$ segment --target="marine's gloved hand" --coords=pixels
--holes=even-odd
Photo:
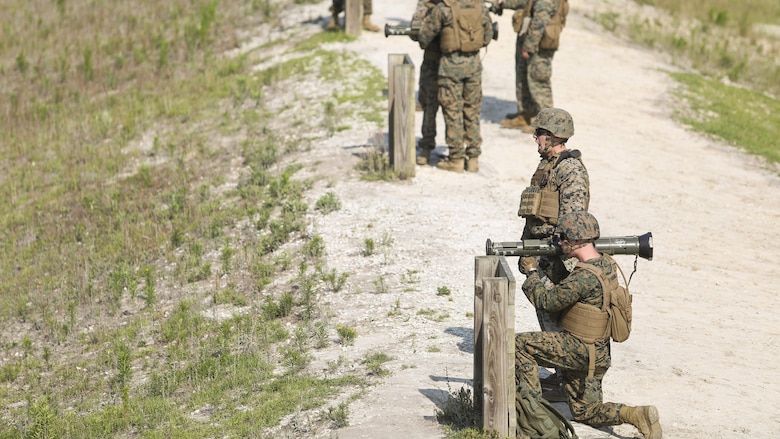
[[[536,257],[526,256],[520,258],[518,263],[518,267],[519,271],[523,274],[528,274],[532,271],[537,269]]]

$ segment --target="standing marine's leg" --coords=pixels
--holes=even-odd
[[[419,87],[418,98],[423,110],[422,125],[421,129],[422,133],[422,137],[418,143],[420,150],[420,154],[417,158],[417,165],[424,165],[428,164],[431,152],[436,148],[436,116],[439,107],[438,92],[438,83],[439,57],[430,55],[426,50],[420,70]]]
[[[370,21],[370,17],[372,14],[372,0],[363,0],[363,15],[362,28],[367,31],[374,32],[378,32],[380,28],[376,26]]]
[[[481,147],[482,141],[480,124],[482,101],[481,69],[466,79],[464,83],[463,97],[464,103],[463,115],[464,127],[464,142],[466,146],[465,154],[467,162],[466,165],[466,170],[470,172],[478,172],[478,158],[481,153]]]
[[[533,55],[530,60],[528,67],[528,91],[533,103],[533,108],[527,109],[535,116],[542,108],[553,108],[553,99],[551,86],[552,68],[553,50],[542,50],[538,53]]]
[[[524,38],[519,36],[516,40],[515,61],[515,84],[516,92],[517,112],[513,113],[507,114],[505,119],[500,122],[501,126],[505,128],[521,129],[525,132],[532,133],[534,129],[529,126],[531,116],[535,115],[532,110],[535,105],[529,92],[528,77],[528,61],[522,57],[522,49]]]
[[[445,123],[445,139],[449,149],[449,159],[440,161],[437,165],[437,168],[450,171],[459,172],[464,172],[464,160],[465,154],[463,128],[463,84],[460,79],[446,76],[442,76],[440,71],[438,82],[438,96]]]

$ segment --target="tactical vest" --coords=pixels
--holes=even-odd
[[[441,32],[441,38],[440,45],[442,52],[448,54],[457,51],[468,53],[478,52],[484,45],[483,8],[482,2],[478,0],[469,0],[468,6],[462,7],[459,5],[457,0],[443,0],[444,4],[451,8],[452,16],[452,25],[444,27]]]
[[[559,209],[559,192],[558,183],[550,181],[554,178],[554,170],[563,159],[574,158],[581,161],[581,153],[577,150],[565,150],[560,154],[556,160],[545,161],[544,166],[538,167],[531,180],[530,186],[525,189],[521,195],[521,201],[518,215],[524,218],[533,217],[545,223],[553,225],[557,225]]]
[[[560,0],[559,6],[549,23],[545,27],[539,46],[540,49],[550,49],[554,50],[558,48],[562,31],[565,26],[569,8],[568,0]],[[531,17],[534,0],[528,0],[525,10],[517,10],[512,17],[513,29],[521,36],[527,32]]]

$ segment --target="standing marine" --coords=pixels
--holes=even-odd
[[[502,4],[503,8],[517,10],[513,16],[513,26],[517,34],[515,54],[515,68],[517,112],[507,114],[505,119],[501,121],[501,127],[519,129],[533,134],[533,127],[529,126],[541,109],[554,107],[551,83],[553,58],[559,46],[561,32],[566,23],[566,18],[569,9],[568,0],[503,0]]]
[[[481,82],[482,66],[479,49],[488,45],[493,37],[493,30],[487,8],[482,0],[441,0],[432,9],[423,21],[419,36],[419,44],[424,49],[437,41],[442,53],[438,74],[438,99],[443,113],[446,131],[445,138],[449,151],[449,156],[436,164],[438,169],[462,173],[465,169],[470,172],[478,172],[478,158],[481,152],[482,139],[480,131],[480,122],[482,102],[482,86]]]
[[[418,90],[418,99],[423,112],[421,132],[422,136],[418,144],[420,152],[415,162],[419,165],[428,165],[431,154],[436,146],[436,116],[439,108],[438,93],[438,79],[440,59],[442,54],[438,35],[432,42],[425,47],[420,72]],[[437,3],[432,0],[419,0],[411,22],[412,28],[420,28],[425,17],[429,15]],[[418,40],[417,34],[413,34],[412,39]]]

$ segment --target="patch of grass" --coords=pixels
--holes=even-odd
[[[332,212],[337,211],[341,209],[341,203],[337,196],[334,192],[328,192],[318,199],[315,205],[315,209],[323,213],[324,216]]]
[[[363,363],[367,366],[369,375],[381,377],[386,376],[390,374],[390,372],[382,367],[383,364],[394,359],[394,358],[384,353],[376,353],[368,355],[364,358]]]
[[[339,336],[341,344],[345,346],[349,346],[353,345],[358,333],[356,328],[345,325],[338,325],[336,329]]]
[[[780,150],[776,145],[776,139],[780,138],[780,101],[750,90],[726,85],[720,82],[693,74],[681,73],[671,73],[672,77],[682,85],[681,94],[688,103],[688,108],[676,111],[675,117],[699,132],[716,136],[730,143],[743,148],[748,152],[762,157],[773,163],[780,163]]]

